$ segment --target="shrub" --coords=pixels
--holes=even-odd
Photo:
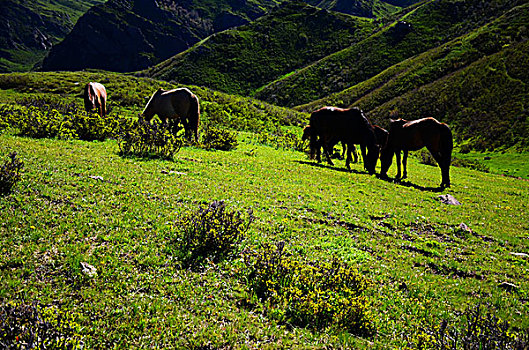
[[[465,159],[458,158],[454,157],[452,160],[452,165],[456,167],[462,167],[483,172],[490,172],[490,170],[488,166],[477,160]]]
[[[171,127],[164,125],[155,119],[150,123],[143,121],[131,122],[122,124],[121,129],[117,136],[118,143],[121,154],[127,156],[132,155],[140,157],[158,157],[166,159],[172,159],[174,155],[179,151],[183,143],[181,137],[175,136],[171,131]]]
[[[478,304],[476,307],[469,308],[455,319],[451,320],[443,320],[440,325],[433,326],[426,329],[422,329],[413,345],[417,348],[430,348],[443,350],[454,349],[527,349],[529,346],[529,328],[521,332],[515,332],[508,322],[499,319],[491,308]]]
[[[223,129],[210,126],[206,126],[203,137],[202,142],[204,148],[208,149],[212,149],[228,151],[235,149],[238,145],[237,136],[237,131],[231,131],[227,129]]]
[[[65,312],[54,307],[44,307],[35,302],[31,303],[17,303],[11,302],[4,305],[0,306],[0,347],[4,349],[45,349],[49,348],[58,349],[76,349],[82,347],[81,337],[79,334],[81,327],[76,323],[72,314]]]
[[[203,206],[196,211],[185,216],[176,224],[180,231],[177,240],[178,250],[183,262],[186,266],[199,266],[207,259],[214,262],[218,262],[232,255],[237,246],[244,240],[247,231],[254,219],[251,209],[244,215],[238,211],[233,211],[228,209],[226,203],[222,201],[215,201],[206,206]]]
[[[283,133],[280,129],[279,132],[274,133],[260,132],[257,136],[257,143],[258,143],[274,147],[278,149],[280,148],[285,149],[290,149],[302,152],[305,151],[306,143],[302,141],[300,137],[294,133],[289,131]]]
[[[419,162],[426,165],[436,166],[438,165],[436,161],[428,150],[422,149],[419,153],[418,158],[419,156]]]
[[[0,194],[4,195],[10,192],[14,185],[19,181],[21,177],[20,172],[24,165],[22,161],[17,157],[17,152],[13,152],[8,155],[9,160],[4,163],[0,168]]]
[[[374,334],[375,328],[372,315],[369,309],[370,305],[363,293],[369,283],[354,268],[335,258],[327,261],[306,263],[299,260],[285,252],[283,242],[275,246],[265,245],[258,251],[243,251],[244,262],[247,269],[247,279],[250,289],[256,297],[265,302],[269,316],[284,322],[289,322],[295,325],[317,329],[333,327],[347,331],[360,336],[370,336]]]

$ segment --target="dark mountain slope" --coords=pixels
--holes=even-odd
[[[216,34],[186,51],[148,70],[146,74],[154,78],[168,80],[175,80],[181,83],[202,85],[225,92],[241,94],[251,94],[253,90],[293,70],[304,66],[363,39],[373,31],[374,25],[370,20],[315,8],[300,2],[290,2],[250,24]]]
[[[86,12],[90,7],[103,2],[103,0],[72,0],[50,1],[41,0],[37,1],[0,0],[0,72],[19,71],[29,70],[42,59],[51,46],[64,38],[70,31],[80,16]]]
[[[183,51],[213,33],[248,23],[263,15],[283,1],[279,0],[186,0],[182,1],[168,0],[109,0],[86,14],[63,42],[53,48],[43,63],[43,70],[95,68],[117,71],[133,71],[147,68]],[[314,1],[329,9],[343,10],[348,13],[365,13],[369,18],[401,9],[380,0],[361,0],[349,1],[339,0],[337,1]]]
[[[210,1],[206,0],[190,0],[177,3],[169,0],[111,0],[106,3],[93,8],[85,14],[64,41],[52,49],[43,63],[43,70],[76,70],[86,68],[97,68],[122,72],[143,69],[186,49],[201,39],[217,31],[245,23],[263,14],[267,8],[274,6],[277,2],[270,0],[262,0],[257,3],[249,3],[237,0]]]
[[[518,146],[524,149],[529,147],[526,135],[529,131],[529,54],[528,46],[529,34],[529,3],[515,8],[491,23],[451,42],[393,66],[375,77],[342,92],[297,108],[301,110],[310,111],[324,105],[353,106],[359,107],[368,113],[373,122],[386,126],[389,124],[388,116],[390,112],[397,113],[404,118],[413,119],[425,116],[431,116],[449,123],[454,129],[459,140],[465,140],[470,146],[479,149]]]
[[[395,64],[415,55],[419,54],[481,26],[499,16],[514,6],[528,2],[524,0],[509,1],[505,0],[491,2],[487,0],[440,0],[426,2],[400,19],[407,23],[397,22],[365,40],[266,86],[256,94],[257,98],[280,105],[293,106],[306,103],[346,89],[372,77]]]

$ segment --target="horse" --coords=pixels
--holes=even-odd
[[[106,103],[107,95],[105,87],[101,84],[96,82],[90,82],[86,84],[83,92],[84,104],[86,112],[90,112],[95,109],[101,117],[105,116],[107,112],[106,107]]]
[[[360,144],[364,163],[364,168],[372,175],[375,171],[375,167],[379,152],[376,142],[376,137],[374,129],[361,110],[357,108],[346,109],[333,107],[324,107],[312,112],[309,125],[304,136],[310,140],[310,155],[312,160],[317,152],[318,154],[318,162],[322,160],[319,159],[319,148],[323,147],[328,163],[334,165],[328,153],[336,143],[340,141],[344,143],[347,147],[347,152],[346,167],[350,170],[350,163],[352,159],[351,152],[355,144]]]
[[[448,125],[430,117],[411,121],[407,121],[402,119],[392,120],[391,123],[387,143],[381,153],[381,177],[387,178],[387,172],[392,162],[393,154],[395,154],[397,163],[397,179],[405,179],[407,176],[407,162],[408,152],[417,150],[426,147],[437,162],[441,170],[442,177],[441,188],[450,187],[450,182],[449,171],[453,146],[452,133]],[[400,152],[403,151],[403,156],[402,160],[403,172],[401,178],[401,161]]]
[[[311,130],[310,125],[306,125],[303,130],[302,138],[302,142],[310,139],[310,134]],[[354,157],[353,162],[356,163],[358,162],[358,155],[356,149],[357,148],[353,146],[352,151],[353,159]],[[342,140],[342,151],[341,158],[344,159],[347,151],[347,146]],[[321,162],[321,144],[316,150],[316,157],[318,160],[318,162]],[[336,140],[332,140],[328,142],[329,148],[330,149],[332,150],[336,144],[341,141]]]
[[[159,88],[151,97],[143,111],[140,115],[140,118],[150,122],[154,115],[158,115],[163,122],[169,125],[173,122],[173,132],[177,131],[178,122],[181,121],[185,130],[185,136],[190,141],[193,135],[195,140],[198,143],[198,130],[200,115],[200,105],[198,97],[186,88],[181,88],[170,90],[166,90]]]

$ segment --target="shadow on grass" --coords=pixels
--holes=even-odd
[[[315,167],[328,169],[336,171],[343,172],[359,174],[369,174],[365,171],[360,171],[353,169],[350,170],[344,167],[345,168],[339,168],[335,166],[328,165],[326,164],[308,161],[302,161],[298,160],[294,162],[296,162],[300,164],[307,165]]]
[[[381,175],[377,175],[377,178],[384,181],[397,184],[406,187],[411,187],[421,191],[425,191],[438,193],[444,191],[445,187],[440,186],[436,187],[426,187],[416,184],[415,184],[408,180],[402,180],[394,178],[384,177],[379,176]]]

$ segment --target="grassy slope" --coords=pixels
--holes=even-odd
[[[46,73],[17,73],[0,75],[0,103],[11,103],[22,98],[36,96],[45,96],[49,95],[62,98],[69,101],[75,101],[82,106],[82,88],[88,81],[97,81],[102,83],[106,88],[108,95],[108,104],[117,113],[135,116],[142,111],[151,95],[159,88],[171,89],[179,86],[166,82],[109,72],[48,72]],[[276,125],[302,125],[308,118],[307,114],[271,105],[254,99],[229,95],[204,88],[193,86],[188,87],[199,96],[201,103],[201,118],[203,122],[220,123],[224,126],[240,130],[255,131],[272,128]]]
[[[242,210],[252,208],[258,220],[251,227],[246,245],[284,240],[294,253],[309,261],[337,256],[356,264],[372,282],[373,314],[379,319],[377,337],[370,340],[377,347],[402,347],[421,327],[482,301],[497,307],[500,316],[518,327],[528,327],[529,260],[510,254],[528,251],[529,182],[455,167],[451,170],[453,186],[444,192],[454,195],[463,206],[450,206],[440,203],[432,190],[440,182],[439,168],[419,164],[411,157],[409,164],[409,182],[401,184],[383,181],[364,173],[360,164],[353,165],[353,172],[344,172],[342,160],[334,168],[309,162],[303,153],[280,150],[255,144],[253,134],[240,134],[240,147],[231,152],[213,152],[191,147],[183,148],[173,161],[141,160],[119,157],[116,141],[90,142],[27,139],[6,134],[0,136],[0,161],[11,151],[17,151],[25,163],[23,179],[13,194],[0,198],[0,303],[18,298],[36,300],[76,314],[88,348],[166,346],[261,347],[368,347],[368,342],[343,333],[315,332],[279,324],[264,316],[259,306],[253,308],[244,302],[248,292],[234,274],[238,267],[237,261],[212,266],[202,273],[181,270],[173,254],[171,239],[175,230],[173,223],[186,210],[195,210],[199,204],[221,199]],[[132,114],[135,104],[117,96],[130,96],[130,101],[141,101],[144,91],[167,83],[107,73],[47,73],[0,75],[1,102],[37,93],[76,98],[79,80],[107,77],[112,100],[124,102],[123,113]],[[248,104],[250,100],[199,90],[203,101],[233,108],[238,104]],[[89,280],[80,271],[80,261],[96,266],[99,276]],[[281,110],[284,117],[263,124],[266,129],[289,124],[288,110]],[[502,281],[517,284],[518,292],[508,292],[498,287]],[[458,228],[463,222],[474,231],[468,234]],[[255,118],[271,117],[266,112]],[[133,85],[140,91],[130,92]]]
[[[488,148],[506,148],[515,146],[526,150],[529,146],[525,137],[529,129],[527,114],[529,95],[529,76],[525,73],[529,68],[529,55],[527,47],[528,32],[526,26],[529,21],[529,3],[515,8],[493,22],[466,35],[425,53],[395,65],[374,77],[341,92],[296,108],[308,112],[324,105],[356,106],[368,112],[373,122],[385,126],[389,123],[387,117],[392,110],[397,110],[402,118],[414,120],[418,117],[431,116],[448,123],[453,127],[460,142],[467,143],[481,150]]]
[[[28,71],[37,63],[43,59],[46,53],[46,49],[36,43],[34,37],[35,28],[48,37],[47,44],[55,44],[64,38],[73,27],[79,17],[87,11],[90,7],[102,2],[104,0],[86,0],[80,1],[76,0],[46,1],[42,0],[34,1],[18,1],[10,0],[4,6],[0,19],[3,24],[9,22],[9,27],[7,31],[0,31],[5,34],[9,33],[10,39],[7,36],[0,38],[3,47],[0,62],[0,72],[21,71]],[[11,44],[9,40],[13,40],[15,47]]]
[[[190,49],[146,71],[147,75],[158,79],[173,80],[186,84],[202,85],[225,92],[247,95],[252,93],[257,88],[295,69],[300,68],[335,51],[346,47],[367,37],[373,28],[372,21],[317,9],[299,2],[294,2],[273,11],[269,14],[247,25],[213,35]]]
[[[434,199],[438,194],[379,180],[362,172],[360,165],[353,165],[353,173],[307,163],[304,154],[278,150],[245,142],[234,152],[212,152],[191,148],[184,148],[173,161],[143,161],[119,158],[115,142],[94,143],[28,139],[0,135],[0,156],[16,149],[26,165],[22,181],[14,194],[0,198],[0,237],[2,290],[0,300],[11,300],[19,296],[55,305],[78,315],[88,347],[179,346],[287,346],[367,346],[365,342],[350,336],[285,327],[261,315],[258,309],[243,307],[244,287],[233,275],[236,263],[213,266],[203,273],[180,270],[171,248],[172,223],[186,210],[194,210],[201,203],[222,199],[239,209],[252,208],[257,218],[246,244],[284,240],[288,246],[305,259],[326,259],[334,255],[354,262],[373,282],[373,311],[380,321],[375,344],[401,346],[425,323],[479,302],[489,302],[500,310],[501,317],[520,327],[528,326],[526,298],[529,285],[527,277],[528,260],[512,256],[510,252],[527,252],[529,182],[453,168],[453,188],[448,191],[464,204],[459,207],[445,205]],[[418,164],[410,162],[410,181],[415,185],[429,187],[438,184],[439,169]],[[82,261],[97,267],[98,275],[94,280],[83,277],[79,265]],[[505,281],[516,284],[520,291],[510,294],[497,285]],[[456,228],[463,222],[473,229],[474,234],[464,234]],[[102,182],[89,176],[102,176]]]
[[[325,58],[284,78],[267,85],[256,94],[257,98],[281,105],[292,106],[306,103],[329,95],[355,85],[410,57],[438,46],[454,38],[464,34],[489,22],[517,4],[523,3],[527,0],[520,0],[515,2],[507,1],[499,1],[489,5],[489,1],[481,0],[462,1],[452,0],[428,1],[417,5],[416,9],[402,15],[398,20],[404,20],[412,26],[410,32],[403,28],[399,28],[395,23],[378,32],[367,39],[359,43]]]

